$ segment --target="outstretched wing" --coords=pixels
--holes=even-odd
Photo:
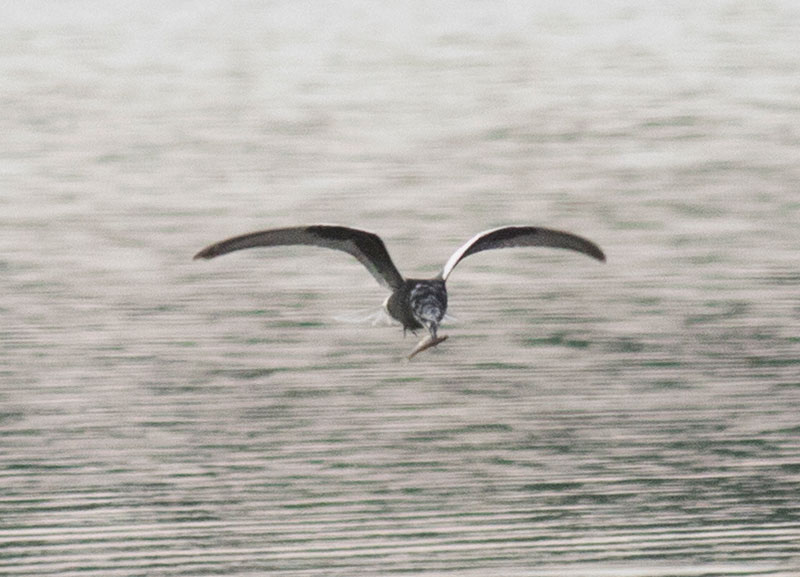
[[[312,225],[307,226],[273,229],[256,232],[230,238],[206,247],[195,255],[194,259],[210,259],[234,251],[255,247],[264,247],[288,245],[313,245],[343,251],[352,255],[362,263],[381,285],[394,290],[402,286],[403,278],[393,263],[383,242],[377,235],[366,231],[341,226],[327,225]]]
[[[525,226],[508,226],[485,231],[476,235],[462,246],[449,258],[439,276],[445,281],[460,261],[468,256],[485,250],[512,247],[543,246],[569,249],[583,253],[601,261],[605,261],[605,255],[599,247],[590,241],[573,234],[561,231],[539,227]]]

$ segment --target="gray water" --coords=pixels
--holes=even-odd
[[[795,1],[637,2],[398,2],[103,2],[6,2],[0,26],[0,572],[9,575],[299,575],[787,576],[800,574],[800,257],[800,9]],[[539,249],[487,252],[464,261],[449,280],[452,320],[443,330],[450,340],[407,363],[403,359],[417,341],[397,328],[352,321],[372,314],[387,295],[357,262],[345,254],[303,247],[243,252],[208,262],[192,262],[191,255],[210,242],[255,229],[323,221],[354,225],[381,233],[401,271],[410,276],[434,275],[454,249],[479,230],[513,222],[558,227],[587,236],[605,248],[607,265],[564,251]]]

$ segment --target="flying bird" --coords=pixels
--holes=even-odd
[[[336,225],[315,224],[315,225],[270,229],[233,237],[208,246],[195,255],[193,259],[209,259],[246,248],[292,245],[311,245],[343,251],[353,256],[366,267],[378,283],[392,292],[382,304],[390,316],[402,324],[404,331],[416,331],[423,328],[429,333],[408,355],[409,359],[417,354],[446,340],[447,336],[437,334],[447,308],[447,295],[446,282],[457,264],[467,257],[482,251],[501,248],[539,246],[562,248],[579,252],[601,261],[605,261],[605,254],[596,244],[582,237],[566,232],[547,228],[530,226],[505,226],[480,232],[465,243],[451,255],[438,275],[429,279],[404,278],[394,264],[381,237],[367,231]]]

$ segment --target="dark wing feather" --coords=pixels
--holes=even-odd
[[[377,235],[366,231],[336,225],[312,225],[307,226],[273,229],[256,232],[230,238],[206,247],[195,255],[194,259],[210,259],[234,251],[255,247],[266,247],[288,245],[311,245],[343,251],[352,255],[367,268],[380,284],[393,290],[402,286],[403,278],[393,263],[383,242]]]
[[[512,247],[542,246],[568,249],[583,253],[601,261],[605,261],[605,255],[599,247],[590,241],[573,234],[561,231],[539,227],[525,226],[509,226],[489,230],[479,233],[459,248],[448,260],[439,276],[445,281],[457,264],[466,257],[485,250]]]

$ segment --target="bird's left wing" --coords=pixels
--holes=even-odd
[[[605,261],[605,256],[601,249],[591,241],[570,233],[541,227],[523,226],[509,226],[488,230],[477,234],[458,249],[448,260],[439,276],[445,281],[458,263],[468,256],[485,250],[512,247],[542,246],[568,249],[583,253],[601,261]]]
[[[376,234],[365,231],[336,225],[312,225],[306,226],[272,229],[236,236],[208,246],[195,255],[194,259],[210,259],[234,251],[255,247],[266,247],[288,245],[311,245],[343,251],[352,255],[362,263],[381,285],[394,290],[402,285],[404,279],[393,263],[383,242]]]

